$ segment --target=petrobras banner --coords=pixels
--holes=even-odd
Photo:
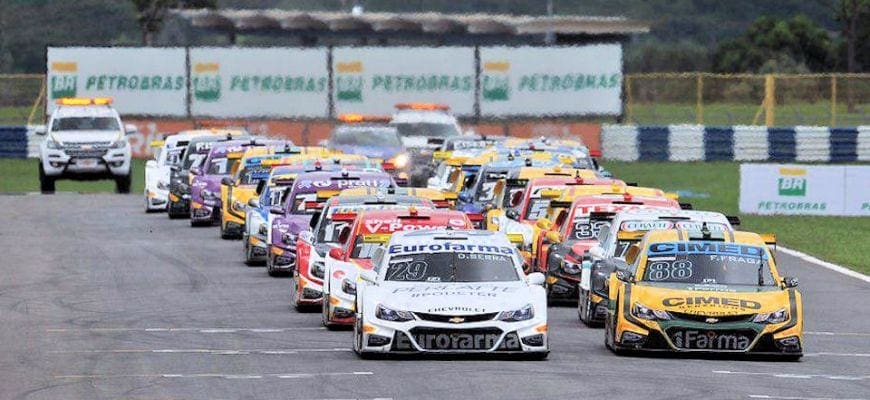
[[[804,165],[754,164],[741,164],[740,196],[739,205],[741,212],[755,214],[826,215],[859,216],[870,216],[870,189],[867,184],[870,180],[870,166],[826,166]]]
[[[603,44],[597,45],[562,47],[480,47],[481,87],[479,100],[481,115],[487,117],[530,115],[538,116],[557,115],[619,115],[622,111],[622,47],[618,44]]]
[[[474,113],[475,91],[475,72],[474,49],[470,47],[338,47],[333,49],[333,73],[334,79],[333,98],[336,114],[357,113],[387,115],[393,113],[395,103],[412,102],[430,102],[448,104],[455,115],[470,115]]]
[[[328,78],[327,49],[273,48],[190,48],[191,114],[197,117],[217,117],[221,118],[248,117],[300,117],[323,118],[328,117]]]
[[[184,48],[124,48],[48,47],[47,52],[47,113],[52,112],[56,106],[55,99],[70,97],[113,97],[113,106],[123,114],[163,116],[186,116],[186,57]]]

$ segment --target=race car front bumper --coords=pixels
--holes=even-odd
[[[321,282],[318,282],[308,278],[301,274],[297,274],[297,302],[301,305],[318,305],[322,304],[323,298],[323,287]]]
[[[268,246],[269,250],[267,256],[274,270],[284,270],[289,271],[296,267],[296,255],[295,248],[283,248],[274,244]]]
[[[200,201],[192,200],[190,203],[190,218],[193,223],[211,223],[213,224],[219,222],[220,214],[220,206],[212,202],[205,203]]]
[[[329,323],[333,325],[342,325],[349,326],[353,325],[355,318],[355,294],[346,293],[341,287],[333,287],[328,295],[328,299],[323,299],[329,301],[327,318]]]
[[[249,262],[265,262],[269,254],[268,246],[265,241],[265,237],[260,237],[257,235],[249,235],[247,239],[247,245],[249,248]]]
[[[156,188],[146,188],[145,193],[146,202],[146,206],[148,209],[153,211],[166,210],[168,206],[169,200],[169,191]]]
[[[362,336],[361,352],[382,353],[491,353],[499,354],[526,353],[549,353],[548,330],[547,322],[538,318],[523,322],[505,322],[494,320],[457,324],[446,322],[438,322],[421,319],[419,314],[415,314],[418,316],[415,320],[406,322],[393,322],[380,320],[374,317],[368,318],[357,328]]]

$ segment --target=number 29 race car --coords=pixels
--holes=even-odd
[[[363,358],[387,353],[476,353],[518,354],[533,358],[545,358],[549,351],[546,292],[543,287],[544,276],[539,273],[524,275],[519,254],[506,235],[497,232],[435,229],[394,233],[387,246],[375,249],[372,261],[375,269],[362,271],[357,285],[356,312],[353,349]]]

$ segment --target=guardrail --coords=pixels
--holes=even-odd
[[[662,126],[602,125],[601,140],[604,159],[626,161],[742,161],[813,162],[870,162],[870,126],[863,126],[847,128],[811,127],[804,126],[788,127],[677,125]]]

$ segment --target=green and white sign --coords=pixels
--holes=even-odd
[[[480,47],[480,72],[481,88],[479,101],[482,116],[514,116],[577,115],[617,115],[621,113],[622,67],[622,51],[619,43],[570,47]]]
[[[123,114],[163,116],[186,116],[186,81],[185,50],[181,48],[124,48],[48,47],[47,52],[47,112],[52,112],[56,106],[55,99],[70,97],[113,97],[113,106]]]
[[[333,97],[336,113],[357,113],[387,115],[393,113],[395,103],[420,102],[435,102],[449,105],[453,113],[459,115],[470,115],[474,112],[475,75],[473,47],[340,47],[333,49],[333,68],[334,84]]]
[[[272,48],[190,48],[191,112],[194,116],[226,118],[247,117],[302,117],[323,118],[328,116],[328,70],[326,49]]]
[[[867,184],[870,180],[870,166],[836,166],[757,164],[741,164],[741,171],[739,207],[741,212],[755,214],[826,215],[857,215],[870,216],[870,188]]]

